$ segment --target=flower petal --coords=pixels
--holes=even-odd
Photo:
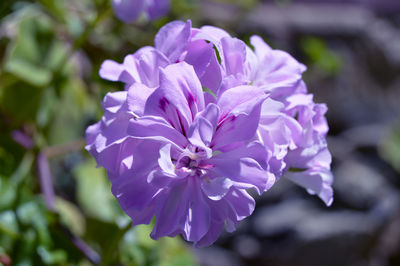
[[[120,81],[120,77],[122,73],[124,70],[124,66],[112,60],[105,60],[102,64],[99,71],[99,74],[101,78],[112,81]]]
[[[136,116],[142,116],[144,112],[145,104],[150,94],[153,93],[154,89],[152,89],[143,84],[137,83],[132,84],[128,89],[127,99],[127,103],[129,110],[133,112]]]
[[[209,199],[214,200],[220,200],[226,195],[233,184],[233,182],[229,179],[225,177],[217,177],[217,178],[206,180],[208,181],[204,180],[201,184],[201,187],[203,191],[207,196]]]
[[[333,181],[333,177],[331,172],[327,169],[321,168],[312,168],[306,171],[296,172],[289,172],[285,174],[285,177],[292,181],[298,185],[303,187],[307,189],[310,193],[316,194],[322,199],[327,206],[331,205],[333,201],[333,190],[331,186]]]
[[[223,157],[216,156],[206,161],[215,167],[210,170],[214,176],[228,178],[234,182],[235,187],[247,189],[248,188],[255,188],[259,194],[260,194],[274,183],[275,179],[273,175],[270,174],[261,167],[254,159],[248,158],[227,159]]]
[[[196,114],[204,109],[204,97],[200,82],[197,77],[193,69],[193,67],[184,62],[172,65],[171,65],[162,70],[161,69],[160,82],[160,87],[156,89],[152,95],[150,95],[146,103],[144,114],[159,116],[163,117],[169,121],[173,127],[180,131],[184,135],[186,135],[189,126]]]
[[[163,143],[170,143],[178,146],[184,148],[187,144],[187,139],[178,131],[172,127],[163,119],[159,117],[154,116],[144,116],[135,120],[131,120],[128,127],[128,134],[134,138],[143,139],[151,139],[159,141]]]
[[[195,117],[195,119],[189,129],[188,135],[188,139],[192,144],[205,149],[210,145],[211,141],[216,129],[219,117],[219,109],[217,105],[213,104],[209,104],[205,110],[204,110]]]
[[[154,41],[156,49],[157,49],[167,56],[172,63],[176,63],[185,50],[191,36],[191,22],[189,19],[186,23],[181,21],[174,21],[169,23],[162,27],[156,35]]]
[[[265,93],[260,89],[256,87],[250,86],[239,86],[227,90],[220,96],[217,103],[221,110],[221,118],[225,118],[228,114],[233,113],[237,114],[242,112],[249,113],[254,108],[255,104],[254,100],[259,101],[261,96],[265,96]]]

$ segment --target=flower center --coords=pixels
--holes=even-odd
[[[192,146],[188,146],[185,150],[180,156],[175,165],[176,169],[189,174],[191,176],[201,176],[205,174],[207,170],[213,167],[212,165],[208,165],[203,161],[209,158],[206,151],[200,148]]]

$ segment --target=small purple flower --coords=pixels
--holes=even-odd
[[[115,11],[117,17],[124,22],[128,23],[135,21],[142,12],[146,14],[150,20],[153,20],[160,17],[165,15],[168,11],[170,7],[169,0],[113,0],[112,5]]]

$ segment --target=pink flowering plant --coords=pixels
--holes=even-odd
[[[101,120],[86,130],[87,149],[96,160],[99,166],[104,167],[112,184],[112,191],[122,208],[132,219],[133,225],[148,224],[155,216],[155,225],[151,234],[152,238],[181,235],[198,247],[212,245],[224,229],[229,232],[234,231],[238,223],[252,213],[256,202],[247,190],[253,189],[259,194],[266,192],[281,178],[287,178],[306,189],[309,193],[318,195],[328,206],[333,202],[332,175],[330,170],[331,156],[327,148],[326,137],[328,127],[324,115],[328,109],[325,105],[314,103],[312,94],[308,94],[302,75],[306,68],[285,52],[271,49],[260,37],[254,36],[250,38],[251,47],[221,29],[210,26],[192,28],[191,22],[174,21],[161,28],[155,38],[154,47],[143,47],[133,54],[127,55],[121,64],[111,60],[105,60],[100,69],[100,76],[105,79],[125,83],[125,90],[106,94],[103,103],[104,114]]]

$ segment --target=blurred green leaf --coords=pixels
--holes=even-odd
[[[340,59],[337,54],[330,50],[324,41],[321,39],[313,37],[305,37],[300,41],[300,46],[303,52],[304,52],[311,62],[315,64],[319,69],[323,70],[326,74],[330,75],[334,75],[339,71],[341,67],[341,63]]]
[[[67,255],[65,251],[61,250],[55,250],[53,251],[49,250],[44,246],[40,246],[37,248],[37,252],[40,256],[43,262],[49,265],[53,265],[56,264],[58,265],[67,262]]]
[[[0,174],[7,176],[11,174],[13,170],[16,163],[14,159],[14,158],[13,154],[9,153],[8,150],[7,150],[1,146],[0,147]]]
[[[86,88],[82,81],[77,78],[72,77],[61,86],[62,93],[59,98],[54,103],[55,106],[63,106],[63,108],[54,108],[54,112],[51,114],[52,118],[48,136],[49,144],[52,145],[73,141],[83,136],[85,129],[85,117],[82,115],[96,108],[98,104],[94,104],[93,99],[89,98],[86,92]],[[68,127],[64,127],[67,123]],[[48,110],[52,110],[50,107]]]
[[[0,213],[0,230],[1,234],[5,234],[15,239],[19,236],[19,232],[18,225],[16,219],[15,213],[13,211],[9,210]]]
[[[23,204],[18,207],[17,211],[17,215],[22,224],[27,226],[31,226],[35,229],[38,234],[38,239],[41,244],[45,245],[49,245],[52,243],[46,218],[46,210],[43,204],[40,204],[36,201],[31,201]]]
[[[177,237],[173,238],[164,237],[166,238],[162,239],[160,254],[160,266],[171,266],[169,265],[178,266],[193,266],[197,265],[193,255],[188,249],[180,238]]]
[[[36,64],[24,60],[18,59],[11,59],[6,63],[5,68],[6,71],[13,74],[28,83],[35,86],[42,87],[47,85],[51,81],[52,75],[51,71],[50,71],[45,68],[41,67]]]
[[[65,21],[65,17],[66,13],[65,11],[67,7],[66,8],[66,3],[68,2],[56,0],[38,0],[38,2],[39,2],[44,6],[56,17],[60,20]]]
[[[123,239],[120,244],[121,248],[120,254],[122,263],[126,265],[146,265],[146,253],[141,248],[138,244],[137,240],[136,231],[137,233],[137,228],[132,228],[128,231],[127,231],[123,238]]]
[[[35,117],[38,110],[41,97],[42,93],[42,90],[25,83],[18,83],[14,85],[9,87],[3,88],[3,94],[1,100],[1,106],[8,115],[13,119],[13,123],[16,127],[27,121],[33,121]]]
[[[2,18],[6,15],[11,11],[12,4],[14,3],[14,0],[3,0],[1,1],[0,2],[0,18]]]
[[[389,133],[387,137],[385,137],[378,148],[379,148],[379,153],[383,159],[384,159],[389,163],[390,163],[395,170],[400,173],[400,125],[398,125],[392,129]]]
[[[71,231],[73,233],[78,236],[83,236],[83,235],[85,231],[85,219],[83,215],[79,209],[73,204],[61,198],[56,198],[56,202],[55,207],[57,211],[60,215],[61,223],[62,223],[68,227]]]
[[[56,99],[55,91],[52,89],[49,89],[45,90],[40,100],[39,108],[36,117],[36,123],[39,128],[44,128],[49,122],[53,116],[55,107]]]
[[[110,222],[115,220],[120,213],[118,210],[118,206],[111,192],[110,184],[106,176],[105,170],[102,168],[96,168],[96,164],[93,159],[89,159],[77,167],[74,172],[76,177],[77,187],[77,197],[80,205],[88,216],[96,218],[101,220]]]
[[[17,189],[14,183],[8,179],[1,177],[0,178],[0,210],[7,208],[11,208],[12,203],[15,201],[16,197]]]
[[[118,246],[119,242],[123,236],[124,230],[118,227],[116,223],[102,221],[98,219],[92,218],[88,218],[86,221],[86,231],[85,238],[88,242],[92,244],[93,248],[97,249],[102,258],[102,263],[112,265],[117,257]]]
[[[20,183],[27,174],[28,176],[29,171],[30,171],[34,160],[34,156],[31,152],[27,152],[22,159],[22,160],[19,165],[15,172],[12,174],[10,178],[14,185],[16,185]]]

